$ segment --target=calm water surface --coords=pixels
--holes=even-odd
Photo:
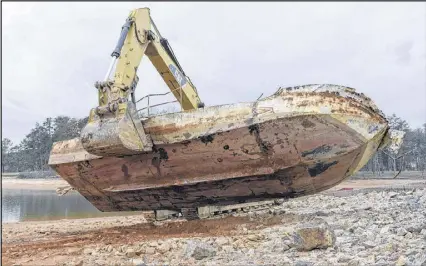
[[[98,210],[82,196],[76,192],[70,192],[62,196],[58,196],[54,190],[39,190],[17,189],[2,189],[1,193],[2,213],[2,223],[15,222],[33,220],[46,220],[70,218],[81,218],[107,216],[121,215],[124,213],[103,213]]]

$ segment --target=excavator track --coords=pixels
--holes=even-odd
[[[192,220],[203,219],[208,219],[221,218],[235,214],[242,213],[255,212],[265,210],[270,210],[274,206],[282,204],[286,199],[277,199],[271,200],[230,205],[222,206],[207,206],[195,208],[184,208],[179,211],[167,210],[157,210],[151,213],[146,214],[145,217],[148,222],[163,221],[167,221],[180,219],[184,219],[188,221]]]
[[[181,208],[181,213],[184,219],[189,220],[195,220],[199,219],[198,211],[197,208],[183,208],[182,210]]]

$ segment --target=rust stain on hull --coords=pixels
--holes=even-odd
[[[151,136],[154,145],[151,153],[119,157],[99,157],[85,152],[78,139],[55,143],[51,155],[49,164],[67,181],[97,208],[102,211],[150,210],[191,208],[209,205],[225,205],[281,197],[295,197],[317,193],[338,184],[363,166],[379,147],[388,130],[387,122],[369,99],[350,90],[340,86],[330,93],[331,87],[324,88],[313,84],[311,88],[282,89],[272,96],[257,102],[214,107],[188,112],[163,115],[143,121],[145,131]]]

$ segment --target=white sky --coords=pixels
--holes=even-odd
[[[408,121],[411,127],[418,127],[426,122],[426,3],[414,2],[351,3],[301,2],[262,3],[258,2],[239,3],[185,2],[180,3],[164,2],[155,3],[83,2],[17,3],[7,2],[2,4],[2,134],[18,143],[37,122],[42,122],[45,118],[65,115],[81,118],[88,115],[90,108],[96,106],[97,98],[94,82],[103,78],[108,67],[111,53],[116,44],[122,26],[130,10],[141,7],[150,7],[152,16],[163,37],[167,38],[183,68],[197,87],[203,101],[209,106],[228,103],[254,101],[264,92],[264,97],[275,92],[278,87],[318,83],[331,83],[353,87],[371,97],[387,115],[394,113]],[[138,72],[140,79],[137,91],[138,98],[148,93],[168,92],[167,87],[148,59],[144,58]]]

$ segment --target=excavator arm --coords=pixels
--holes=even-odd
[[[167,40],[162,37],[150,16],[150,10],[146,8],[132,10],[122,28],[118,43],[111,55],[112,60],[104,80],[100,82],[96,82],[95,86],[98,90],[98,102],[99,106],[91,110],[88,123],[82,131],[81,136],[83,147],[90,153],[102,156],[116,156],[131,155],[151,151],[152,143],[148,135],[146,135],[136,110],[135,91],[138,81],[137,70],[144,55],[147,55],[181,106],[183,110],[189,110],[204,107],[200,99],[196,88],[183,70],[173,52]],[[115,65],[115,69],[112,80],[111,75]]]
[[[136,73],[144,54],[146,54],[185,111],[198,108],[201,102],[195,87],[186,75],[175,56],[167,40],[162,37],[150,16],[150,10],[147,8],[142,8],[131,11],[124,25],[118,43],[112,54],[113,59],[105,79],[108,80],[113,66],[116,62],[116,68],[114,76],[114,84],[115,90],[120,97],[127,98],[128,94],[132,94],[137,83],[138,79]],[[100,90],[100,100],[100,105],[106,104],[106,99],[104,91]]]

